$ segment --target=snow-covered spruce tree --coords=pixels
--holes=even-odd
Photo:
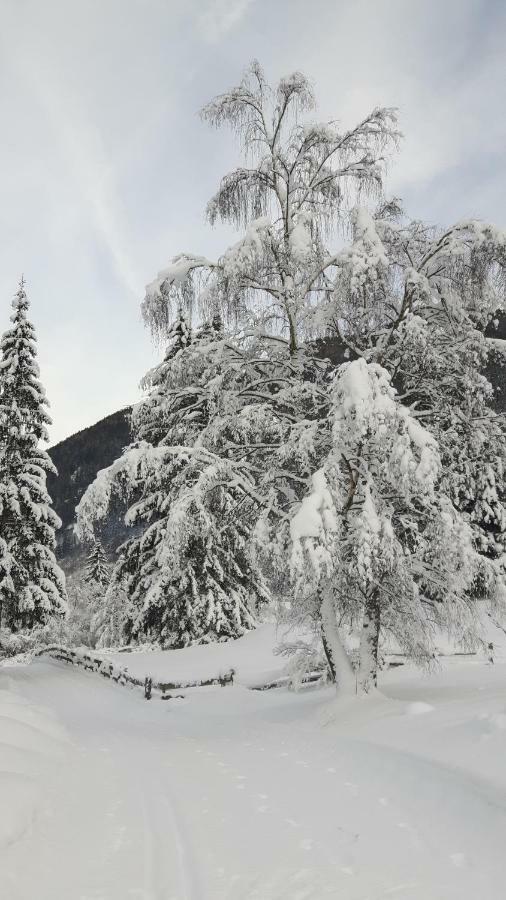
[[[130,600],[123,624],[127,638],[140,639],[143,635],[175,648],[193,643],[237,637],[253,626],[255,612],[268,596],[260,573],[253,567],[247,552],[247,530],[243,518],[235,515],[244,497],[212,448],[223,445],[225,418],[233,428],[233,409],[227,407],[227,393],[223,388],[224,359],[236,357],[235,348],[223,339],[217,316],[209,326],[200,328],[193,342],[166,356],[158,372],[151,373],[152,391],[134,412],[132,420],[141,440],[108,470],[104,470],[84,496],[77,510],[82,534],[105,512],[112,491],[137,487],[140,496],[128,512],[127,522],[143,526],[143,533],[125,544],[114,577],[124,582]],[[222,424],[217,431],[212,426],[218,419]]]
[[[146,481],[145,498],[128,513],[132,522],[155,518],[140,538],[125,546],[122,571],[128,577],[128,589],[135,615],[131,623],[131,634],[137,638],[142,634],[161,641],[164,646],[177,647],[238,637],[255,625],[255,609],[268,597],[261,576],[253,568],[247,551],[248,533],[240,517],[235,516],[241,492],[233,489],[229,468],[202,449],[184,457],[178,456],[178,472],[171,466],[172,483],[166,492],[160,470]],[[153,503],[158,514],[153,518]]]
[[[3,577],[0,596],[2,624],[12,630],[18,630],[46,622],[51,616],[64,614],[67,608],[64,576],[55,560],[55,529],[61,525],[51,506],[51,501],[46,489],[46,472],[55,470],[48,455],[39,446],[40,440],[48,440],[46,427],[50,422],[45,394],[39,379],[39,370],[36,360],[36,339],[34,327],[27,318],[29,303],[22,280],[13,302],[12,327],[3,335],[0,345],[0,531],[9,561],[8,577]]]
[[[121,556],[119,561],[113,569],[106,591],[100,603],[96,605],[96,613],[92,616],[90,629],[93,641],[97,647],[112,647],[124,645],[130,639],[128,624],[130,619],[129,612],[129,603],[121,571]]]
[[[0,536],[0,630],[4,624],[4,605],[6,609],[5,597],[12,596],[13,590],[13,584],[10,576],[12,565],[12,557],[6,541]]]
[[[106,555],[102,543],[96,539],[92,542],[92,546],[87,558],[84,580],[87,584],[95,586],[99,589],[106,587],[110,580],[110,570]]]
[[[142,380],[141,386],[149,392],[149,403],[141,403],[134,409],[132,426],[138,440],[146,441],[154,445],[165,438],[179,409],[185,409],[192,404],[188,394],[174,398],[174,405],[170,408],[167,401],[168,392],[173,396],[174,388],[179,387],[183,393],[185,388],[191,388],[191,384],[185,383],[181,380],[176,359],[180,351],[186,349],[191,344],[191,329],[181,307],[179,306],[176,319],[168,331],[165,356],[161,364],[150,370]],[[178,435],[174,434],[171,439],[179,443]]]

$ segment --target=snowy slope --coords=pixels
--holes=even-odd
[[[398,897],[404,900],[503,900],[506,875],[504,844],[506,837],[506,666],[466,657],[443,660],[440,671],[428,678],[408,666],[383,674],[384,697],[338,705],[330,688],[296,695],[287,691],[252,692],[241,686],[193,690],[185,701],[145,703],[141,692],[116,686],[94,675],[49,660],[0,670],[0,688],[7,712],[0,733],[10,735],[21,715],[37,723],[30,745],[37,756],[55,760],[43,735],[62,732],[40,707],[49,707],[68,732],[71,741],[57,766],[35,767],[35,780],[45,784],[44,804],[28,833],[10,828],[17,841],[0,849],[3,900],[322,900],[326,897],[360,900]],[[244,677],[256,677],[272,663],[264,647],[256,662],[244,652]],[[222,669],[231,664],[230,647],[203,648]],[[4,823],[21,805],[1,804]]]

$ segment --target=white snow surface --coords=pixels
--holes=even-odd
[[[294,693],[284,690],[253,692],[242,686],[194,689],[181,701],[144,700],[141,691],[122,688],[91,674],[48,660],[0,668],[1,898],[5,900],[320,900],[326,897],[367,900],[396,897],[405,900],[500,900],[504,897],[506,820],[506,664],[500,654],[494,666],[483,656],[446,658],[432,677],[407,666],[382,674],[382,695],[359,701],[337,701],[331,688]],[[232,661],[232,647],[244,650],[243,678],[259,679],[276,658],[272,653],[273,629],[267,625],[247,639],[183,652],[189,672],[199,655],[226,669]]]
[[[248,687],[265,684],[281,676],[287,664],[286,657],[275,653],[276,646],[284,642],[293,642],[300,638],[308,638],[307,634],[292,626],[277,626],[273,624],[265,624],[236,640],[195,646],[180,650],[158,650],[127,653],[98,651],[95,655],[102,655],[122,667],[126,667],[129,673],[140,678],[150,675],[155,682],[186,683],[213,679],[234,669],[234,680],[236,684]]]

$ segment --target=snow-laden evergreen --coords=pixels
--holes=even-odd
[[[214,126],[229,125],[240,137],[248,164],[225,176],[208,207],[209,221],[221,220],[244,230],[242,236],[216,260],[186,253],[175,258],[147,288],[142,314],[156,335],[167,335],[182,313],[218,318],[219,326],[176,353],[153,380],[153,398],[135,412],[141,441],[91,487],[79,505],[83,529],[104,513],[112,490],[129,488],[144,495],[128,516],[145,527],[133,560],[128,590],[135,594],[137,607],[153,585],[155,603],[164,604],[160,572],[169,559],[175,573],[185,568],[204,531],[226,555],[236,544],[221,525],[222,506],[209,503],[219,478],[219,495],[232,503],[233,521],[259,584],[265,574],[273,596],[298,619],[311,620],[322,634],[330,666],[343,686],[367,690],[375,684],[379,641],[387,631],[418,661],[431,659],[435,623],[476,641],[473,600],[478,594],[504,606],[504,500],[501,475],[505,449],[504,422],[493,413],[491,390],[482,372],[489,352],[483,330],[488,318],[504,307],[505,235],[479,222],[465,222],[443,231],[404,219],[397,201],[385,202],[381,192],[385,154],[398,138],[394,111],[379,108],[346,133],[334,125],[303,121],[315,104],[308,81],[298,72],[271,88],[255,62],[239,85],[210,103],[202,114]],[[341,642],[340,624],[361,626],[360,668],[355,676]],[[333,339],[348,362],[337,369],[317,356],[315,338]],[[317,518],[314,532],[301,534],[293,524],[310,509]],[[216,552],[227,585],[237,584],[237,573]],[[351,243],[339,248],[340,235],[348,228]]]
[[[122,645],[127,639],[126,623],[130,620],[128,613],[129,607],[128,600],[121,574],[119,564],[112,571],[107,587],[99,602],[94,603],[95,611],[91,621],[91,630],[95,644],[100,647],[108,647]]]
[[[123,629],[129,639],[145,636],[173,647],[238,637],[254,626],[258,609],[268,598],[264,580],[250,556],[248,524],[236,513],[244,494],[230,480],[230,467],[224,466],[216,450],[223,447],[224,429],[213,428],[222,413],[233,428],[234,408],[227,408],[228,393],[224,388],[224,374],[229,372],[227,360],[237,358],[235,348],[222,339],[220,318],[216,315],[210,324],[200,328],[191,344],[181,326],[171,338],[163,363],[148,376],[152,392],[133,412],[132,424],[140,439],[117,463],[102,472],[77,507],[84,534],[92,518],[105,514],[112,491],[130,488],[139,495],[126,516],[130,524],[143,526],[142,535],[125,544],[114,575],[126,586],[130,603],[124,606]]]
[[[29,303],[22,280],[13,302],[12,327],[3,334],[0,346],[0,528],[3,552],[0,558],[0,618],[3,625],[13,630],[32,627],[38,623],[45,623],[52,615],[64,615],[67,607],[64,575],[55,560],[55,530],[61,523],[51,507],[51,501],[46,489],[46,473],[56,471],[47,453],[38,444],[48,439],[46,427],[50,422],[45,393],[39,379],[39,368],[36,361],[36,337],[34,327],[27,318]]]
[[[107,586],[110,580],[110,569],[103,545],[99,540],[95,539],[92,544],[91,549],[87,557],[84,579],[86,583],[95,586],[99,589]]]

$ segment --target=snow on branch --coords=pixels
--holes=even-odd
[[[338,273],[338,279],[345,277],[350,286],[351,294],[358,294],[366,284],[379,281],[386,271],[389,263],[385,249],[376,228],[375,221],[365,207],[356,207],[352,212],[351,217],[354,233],[353,243],[338,254],[336,258],[336,265]]]
[[[311,491],[304,497],[298,510],[290,522],[290,534],[292,542],[292,551],[290,564],[296,590],[298,584],[311,580],[310,574],[318,581],[325,572],[330,571],[335,562],[332,558],[331,547],[337,531],[337,514],[333,498],[327,483],[325,471],[322,467],[311,476]],[[307,561],[310,567],[308,573]]]
[[[171,319],[174,309],[183,306],[191,309],[201,286],[204,275],[212,271],[216,264],[204,257],[191,254],[182,253],[174,257],[170,265],[159,272],[156,278],[146,286],[145,297],[141,306],[142,318],[156,336],[164,336],[170,327]]]
[[[234,280],[240,279],[248,272],[254,274],[265,254],[265,242],[269,235],[270,222],[268,218],[262,217],[251,222],[242,238],[235,244],[229,248],[220,259],[220,265],[225,277]]]
[[[159,466],[160,462],[167,457],[171,448],[163,447],[154,447],[149,444],[142,442],[137,445],[130,447],[110,466],[98,472],[96,478],[88,487],[76,508],[77,523],[75,527],[79,540],[89,540],[94,538],[94,524],[106,518],[113,496],[131,496],[139,482],[143,481],[152,470]]]
[[[406,490],[418,490],[431,495],[440,472],[441,464],[436,440],[409,412],[397,399],[387,371],[377,364],[367,364],[363,357],[352,362],[343,364],[338,371],[333,388],[333,435],[334,445],[338,453],[357,456],[362,445],[362,453],[388,474],[392,484],[404,484]]]
[[[231,221],[238,227],[247,226],[251,219],[263,216],[267,212],[269,192],[274,186],[269,174],[260,167],[256,169],[239,168],[225,175],[222,179],[218,190],[208,203],[206,209],[206,215],[211,224],[215,224],[218,219],[225,222]]]

